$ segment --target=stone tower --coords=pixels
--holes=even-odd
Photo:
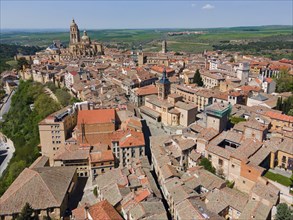
[[[78,27],[73,18],[71,25],[70,26],[70,44],[75,44],[80,42],[80,35]]]
[[[241,85],[243,85],[248,82],[249,78],[249,72],[250,68],[249,63],[245,62],[241,63],[239,63],[239,65],[234,68],[236,72],[236,77],[241,80]]]
[[[170,93],[170,84],[171,84],[168,78],[167,79],[166,70],[164,67],[162,78],[157,82],[158,92],[158,98],[161,99],[166,99],[167,97]]]
[[[227,104],[215,102],[213,104],[206,107],[205,106],[206,123],[206,127],[215,129],[219,133],[226,129],[228,122],[228,117],[231,111],[232,106],[229,104]]]
[[[162,53],[166,53],[167,51],[167,44],[166,40],[163,40],[162,43]]]

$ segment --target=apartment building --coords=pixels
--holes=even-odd
[[[220,82],[225,80],[225,79],[220,73],[212,71],[211,72],[205,71],[206,72],[202,72],[201,75],[204,85],[205,88],[210,89],[215,88],[213,87],[218,87],[220,86]]]
[[[53,159],[56,153],[60,148],[64,147],[65,141],[71,137],[73,128],[75,127],[77,118],[77,112],[71,107],[73,106],[68,106],[50,115],[40,122],[38,126],[39,126],[40,143],[42,155],[46,156],[50,158],[50,164],[53,164]]]
[[[183,101],[189,103],[193,103],[197,106],[199,111],[203,111],[205,107],[206,106],[212,104],[213,100],[213,95],[211,91],[207,89],[200,88],[193,88],[188,86],[180,85],[172,85],[171,89],[171,93],[175,93],[183,97]]]
[[[144,134],[141,132],[139,132],[131,130],[118,130],[114,133],[113,134],[112,139],[112,143],[111,147],[113,154],[114,154],[118,164],[123,167],[130,164],[132,159],[137,159],[141,158],[145,156],[145,145]]]

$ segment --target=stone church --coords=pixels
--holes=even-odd
[[[93,43],[85,30],[82,35],[84,36],[80,37],[80,32],[78,26],[73,19],[71,24],[70,27],[70,40],[69,49],[70,53],[74,56],[93,56],[101,54],[103,54],[103,48],[101,43],[94,42],[93,40]]]

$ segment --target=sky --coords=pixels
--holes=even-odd
[[[255,0],[205,1],[206,0],[185,1],[175,0],[171,1],[163,0],[154,0],[144,1],[140,0],[124,1],[114,1],[110,0],[106,1],[93,0],[89,1],[85,0],[66,1],[50,0],[52,1],[34,0],[29,1],[23,0],[19,1],[11,0],[0,0],[1,12],[0,29],[47,29],[68,28],[73,17],[81,29],[107,29],[142,28],[200,28],[223,27],[248,26],[273,25],[293,25],[293,0],[272,0],[268,1],[264,0],[259,1]]]

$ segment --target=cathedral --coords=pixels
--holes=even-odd
[[[103,54],[103,53],[102,43],[92,42],[86,31],[83,32],[83,36],[81,38],[78,26],[73,19],[71,24],[70,27],[70,39],[69,50],[72,55],[77,56],[93,56],[101,54]]]

